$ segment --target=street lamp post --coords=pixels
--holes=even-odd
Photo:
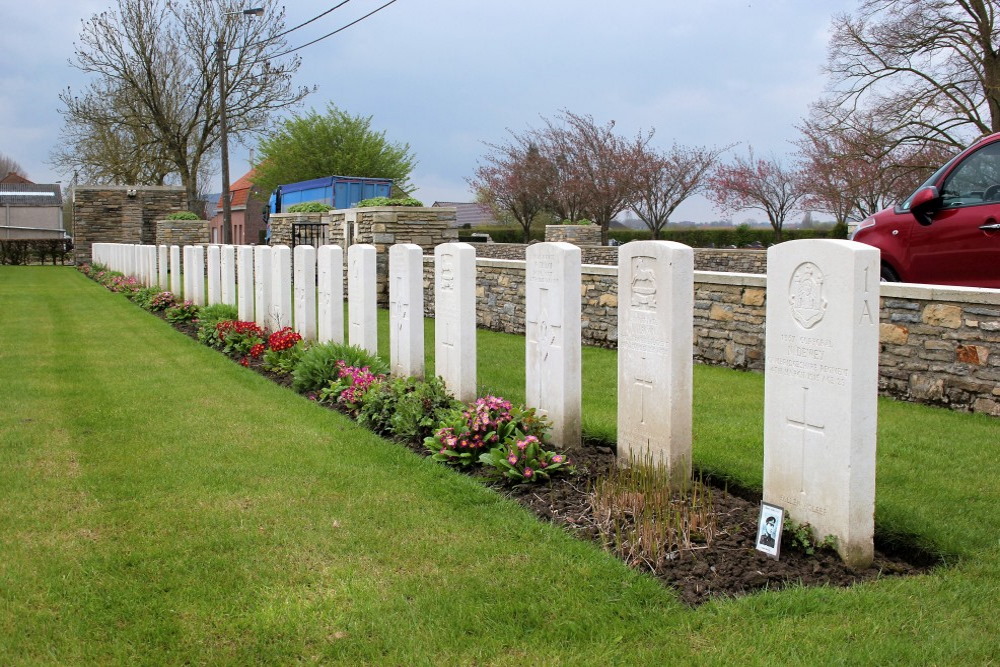
[[[225,39],[221,33],[216,41],[220,97],[220,128],[222,187],[223,215],[222,229],[223,233],[223,244],[229,245],[233,243],[231,211],[229,162],[228,147],[228,131],[226,102],[227,98],[226,69],[226,48]],[[224,16],[240,15],[249,16],[262,16],[264,8],[253,8],[234,12],[226,12]]]

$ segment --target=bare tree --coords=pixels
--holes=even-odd
[[[188,207],[198,206],[199,175],[218,147],[220,113],[216,40],[226,46],[228,131],[237,139],[267,129],[272,111],[297,104],[309,91],[291,86],[291,78],[299,65],[298,57],[280,59],[287,43],[283,39],[284,13],[275,0],[262,0],[263,18],[255,19],[232,13],[228,0],[118,0],[116,10],[99,13],[84,23],[72,65],[96,78],[78,98],[68,91],[61,95],[68,127],[66,151],[74,149],[74,138],[94,135],[105,136],[109,143],[136,141],[135,159],[166,160],[187,192]],[[118,170],[100,165],[94,168],[100,173],[127,172],[144,175],[144,167]],[[107,155],[104,150],[95,153],[95,160]],[[110,100],[103,99],[108,92],[114,93]]]
[[[997,11],[1000,5],[996,0],[864,0],[856,13],[835,17],[829,51],[828,70],[831,76],[831,104],[849,116],[858,110],[878,112],[897,142],[923,144],[929,141],[960,148],[976,136],[1000,131],[1000,49],[995,48],[998,36]]]
[[[636,188],[631,204],[632,209],[651,231],[653,239],[657,239],[676,208],[688,198],[704,189],[708,175],[717,162],[720,155],[733,146],[719,148],[687,147],[676,144],[666,151],[647,150],[641,154],[636,165]]]
[[[611,121],[604,125],[598,125],[590,115],[576,114],[565,110],[560,113],[561,125],[547,119],[540,138],[543,152],[556,167],[559,177],[557,183],[560,190],[553,193],[552,199],[556,213],[568,213],[571,220],[582,211],[601,227],[602,243],[607,244],[610,221],[628,207],[635,194],[637,166],[653,133],[640,133],[630,140],[614,133],[615,122]]]
[[[775,242],[781,242],[783,225],[787,217],[796,210],[804,194],[800,186],[800,176],[795,170],[787,168],[775,158],[759,159],[754,156],[753,150],[750,146],[746,157],[736,156],[731,163],[718,166],[708,181],[707,192],[709,198],[722,209],[735,210],[759,210],[765,213],[775,233]]]
[[[855,113],[839,125],[831,127],[815,120],[816,113],[827,118],[827,112],[816,104],[813,118],[805,121],[799,128],[803,136],[796,142],[801,160],[801,187],[807,194],[803,202],[805,206],[829,212],[839,221],[860,220],[904,198],[954,153],[953,149],[935,142],[913,143],[901,142],[893,131],[877,113]]]
[[[0,152],[0,179],[5,178],[9,173],[14,173],[26,178],[26,174],[22,167],[12,158]]]
[[[549,187],[554,175],[553,165],[543,156],[538,146],[527,138],[512,134],[512,140],[505,144],[486,144],[493,151],[485,157],[485,163],[478,167],[470,184],[477,193],[477,200],[489,206],[497,213],[508,213],[522,226],[524,243],[529,243],[531,226],[537,215],[546,208]]]

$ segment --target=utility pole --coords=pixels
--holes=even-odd
[[[223,214],[222,227],[222,243],[228,245],[233,243],[232,232],[229,161],[228,148],[228,134],[226,100],[227,93],[226,83],[225,41],[221,33],[216,44],[219,75],[220,97],[220,128]]]

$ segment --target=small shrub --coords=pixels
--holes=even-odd
[[[573,469],[567,456],[545,449],[542,441],[533,434],[520,439],[508,439],[502,445],[480,455],[479,461],[484,464],[493,468],[496,476],[521,483],[532,483],[548,480],[553,474],[571,472]]]
[[[254,322],[228,320],[217,323],[215,327],[217,337],[223,353],[240,361],[241,365],[248,366],[250,358],[260,358],[265,351],[265,332]]]
[[[149,308],[150,312],[159,312],[164,311],[169,308],[176,305],[176,299],[172,292],[166,291],[157,293],[150,301]]]
[[[228,321],[236,321],[238,317],[238,308],[229,304],[214,304],[202,308],[198,317],[199,326],[198,333],[198,340],[207,346],[220,349],[223,345],[217,325],[221,322]]]
[[[192,301],[187,300],[182,303],[169,307],[164,311],[166,320],[174,324],[196,321],[200,310],[199,306],[195,305]]]
[[[533,435],[543,441],[549,428],[548,421],[537,415],[534,409],[514,408],[510,402],[500,397],[488,396],[478,399],[457,416],[443,423],[433,436],[425,439],[423,444],[433,453],[431,457],[435,460],[465,466],[479,461],[480,454],[495,447]]]
[[[367,367],[357,367],[349,366],[342,360],[337,362],[337,378],[329,383],[329,385],[320,392],[319,401],[324,402],[335,403],[353,416],[358,415],[364,395],[371,389],[383,381],[386,376],[382,374],[374,373]]]
[[[321,202],[304,202],[300,203],[294,204],[287,208],[287,212],[292,213],[325,213],[333,210],[333,207],[328,204]]]
[[[129,295],[129,298],[137,305],[147,311],[151,309],[150,307],[152,300],[158,293],[158,288],[154,287],[142,287]]]
[[[286,374],[292,373],[304,350],[301,344],[302,336],[289,327],[285,327],[269,335],[267,343],[267,348],[263,356],[263,366],[265,370]]]
[[[389,207],[394,206],[417,207],[422,207],[423,203],[415,198],[409,197],[401,198],[375,197],[362,200],[357,203],[356,207],[360,208],[367,207]]]
[[[359,347],[346,344],[332,343],[324,343],[311,346],[303,352],[292,373],[293,379],[292,386],[294,390],[303,393],[318,392],[329,386],[330,382],[339,379],[337,361],[343,361],[348,366],[359,368],[368,367],[376,374],[388,374],[388,365],[380,358]]]
[[[128,297],[143,288],[142,284],[134,277],[127,277],[123,275],[114,275],[106,284],[109,290],[113,292],[120,293]]]
[[[201,216],[191,211],[179,211],[167,215],[166,220],[202,220]]]
[[[381,435],[390,435],[404,440],[421,442],[424,438],[432,436],[441,422],[453,420],[464,406],[448,392],[442,380],[436,377],[425,380],[412,377],[405,377],[383,382],[377,388],[364,394],[358,416],[358,423]]]

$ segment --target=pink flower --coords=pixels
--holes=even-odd
[[[508,462],[512,465],[516,464],[518,460],[518,458],[516,454],[511,454],[508,458]]]
[[[562,463],[563,463],[564,459],[565,458],[561,455],[556,454],[552,458],[552,462],[557,464]]]
[[[527,478],[533,477],[532,476],[534,472],[530,467],[526,467],[524,471],[524,477]]]

